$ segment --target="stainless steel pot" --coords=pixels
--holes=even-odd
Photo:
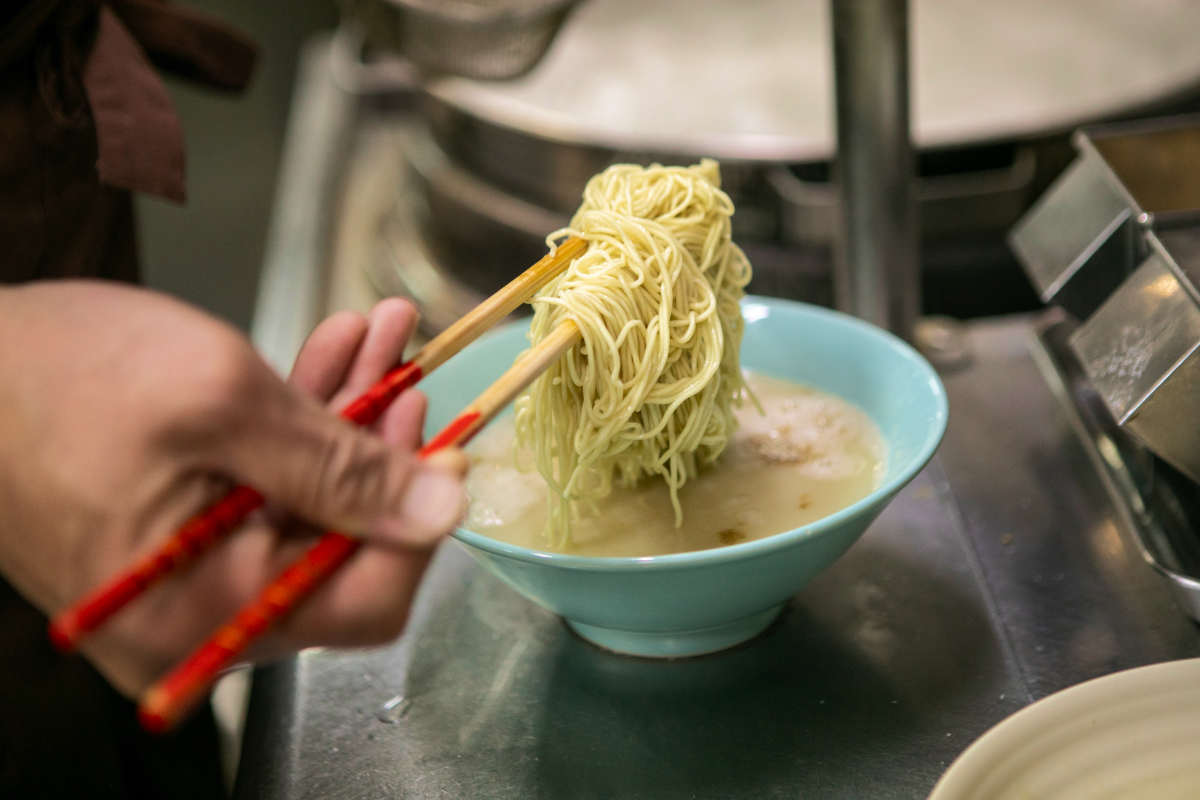
[[[428,214],[426,231],[445,260],[444,269],[481,293],[498,285],[539,255],[544,235],[568,219],[588,178],[614,162],[692,163],[704,155],[721,158],[724,184],[738,206],[734,234],[742,244],[793,249],[776,260],[783,272],[829,269],[821,260],[834,231],[836,195],[828,176],[834,146],[827,0],[585,0],[572,12],[539,65],[517,80],[498,82],[427,76],[419,88],[426,133],[415,138],[410,155]],[[1200,7],[1171,0],[1116,0],[1097,5],[1087,0],[1015,0],[986,4],[963,0],[913,0],[914,139],[927,160],[1007,148],[1007,161],[981,160],[959,169],[929,171],[919,182],[920,215],[926,239],[989,236],[997,242],[1057,167],[1038,163],[1046,150],[1025,144],[1062,136],[1079,122],[1133,112],[1200,85],[1200,56],[1189,31],[1200,29]],[[1017,268],[990,257],[992,271],[1022,283]]]
[[[574,12],[539,65],[520,79],[498,83],[449,78],[430,81],[426,89],[443,104],[502,128],[522,131],[548,142],[585,145],[612,152],[716,157],[723,160],[796,163],[828,160],[833,155],[830,31],[827,0],[587,0]],[[973,0],[922,0],[913,3],[914,141],[923,150],[1032,138],[1128,111],[1195,86],[1200,78],[1200,51],[1193,43],[1200,25],[1200,6],[1175,0],[1055,0],[1006,0],[982,4]]]
[[[444,77],[425,82],[423,108],[435,142],[453,163],[514,198],[565,214],[576,208],[585,180],[611,163],[690,163],[705,155],[722,159],[724,184],[739,206],[738,237],[827,245],[837,201],[831,184],[806,180],[786,165],[827,165],[833,150],[828,12],[825,0],[764,0],[751,4],[731,0],[587,0],[567,21],[543,61],[524,78],[498,83]],[[1185,31],[1200,29],[1200,7],[1166,0],[1121,0],[1117,2],[1014,0],[986,5],[965,0],[926,0],[914,4],[915,141],[925,151],[939,152],[1034,138],[1168,97],[1200,82],[1200,52]],[[1026,204],[1036,165],[1032,149],[1018,151],[1010,162],[926,177],[919,188],[925,233],[1003,229],[1014,222]]]
[[[399,52],[425,69],[485,80],[507,79],[524,74],[541,58],[576,0],[341,0],[346,14],[362,23],[370,46]]]

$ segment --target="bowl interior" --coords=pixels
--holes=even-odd
[[[947,418],[946,392],[932,367],[907,344],[878,328],[850,316],[818,307],[773,299],[752,297],[742,304],[747,325],[742,348],[742,361],[744,368],[816,387],[853,403],[866,412],[879,427],[887,446],[888,469],[879,489],[892,485],[901,477],[906,482],[926,463],[942,439]]]
[[[900,488],[922,468],[939,445],[948,418],[945,392],[933,368],[907,344],[878,328],[844,314],[796,302],[749,296],[743,303],[746,328],[742,349],[742,366],[761,373],[803,383],[844,398],[866,412],[879,427],[887,446],[888,467],[880,486],[869,496],[827,520],[853,515],[860,509],[873,508]],[[433,436],[510,365],[517,354],[527,347],[527,323],[519,322],[493,331],[464,350],[420,385],[431,399],[424,435]],[[761,543],[761,540],[718,549],[729,552]],[[472,545],[487,537],[460,530]],[[696,554],[675,554],[655,558],[667,560]],[[503,550],[523,550],[505,544]],[[824,520],[805,527],[821,526]]]

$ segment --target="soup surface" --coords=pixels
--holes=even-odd
[[[679,491],[684,523],[678,529],[667,486],[661,479],[644,481],[634,489],[615,488],[611,495],[590,507],[582,503],[572,527],[572,543],[564,552],[595,556],[639,557],[707,549],[766,537],[808,524],[840,510],[869,494],[881,482],[886,466],[885,444],[876,426],[864,412],[841,398],[790,382],[748,372],[747,381],[763,407],[763,416],[748,399],[737,413],[740,425],[716,466],[702,471]],[[467,485],[470,504],[464,527],[495,539],[537,550],[548,550],[543,530],[547,519],[547,485],[532,466],[531,453],[513,454],[514,430],[511,414],[494,422],[468,449],[473,465]]]

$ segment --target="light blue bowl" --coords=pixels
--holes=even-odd
[[[932,457],[944,434],[948,414],[945,390],[931,366],[907,344],[882,330],[844,314],[790,301],[751,297],[743,302],[746,330],[742,348],[742,365],[757,372],[810,385],[849,400],[865,411],[879,427],[889,449],[886,475],[880,486],[861,501],[814,523],[760,540],[700,551],[641,558],[592,557],[530,550],[459,528],[453,535],[482,566],[524,596],[563,617],[584,638],[613,651],[651,657],[681,657],[717,651],[748,640],[771,624],[789,597],[845,553],[891,499]],[[527,325],[519,323],[499,329],[467,348],[422,384],[431,401],[425,436],[433,435],[499,375],[527,345]]]

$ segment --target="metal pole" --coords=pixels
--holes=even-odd
[[[838,148],[835,171],[840,194],[841,227],[835,242],[834,294],[837,307],[910,339],[920,311],[920,284],[916,211],[912,196],[914,162],[910,140],[909,103],[908,0],[831,0]]]

